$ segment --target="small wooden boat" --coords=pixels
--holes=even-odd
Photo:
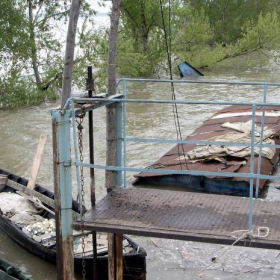
[[[192,190],[197,191],[230,195],[249,196],[250,182],[249,178],[239,177],[238,174],[243,173],[251,173],[251,163],[250,159],[251,153],[250,145],[251,139],[252,117],[251,106],[244,106],[230,106],[221,110],[207,120],[190,135],[184,139],[187,141],[207,141],[212,143],[207,145],[200,143],[200,145],[192,144],[181,144],[177,145],[169,151],[157,161],[146,168],[161,170],[167,169],[171,171],[169,174],[144,172],[135,175],[136,179],[133,184],[136,185],[156,185],[160,187],[169,186],[177,186]],[[263,134],[263,144],[267,144],[261,151],[261,166],[258,165],[260,148],[256,146],[254,150],[254,174],[271,175],[279,160],[279,148],[270,148],[269,144],[274,145],[280,145],[279,135],[280,133],[280,107],[266,107],[264,117],[262,120],[262,108],[261,106],[256,109],[255,143],[259,143]],[[171,170],[180,171],[200,171],[219,172],[221,175],[206,176],[173,174]],[[259,180],[254,180],[254,187],[258,186],[258,190],[263,189],[266,181],[264,178]],[[232,177],[227,177],[222,175],[223,172],[235,173],[236,175]],[[263,120],[264,126],[263,133],[261,133],[261,126]],[[223,142],[223,145],[214,142]],[[228,145],[224,142],[232,142]],[[231,145],[237,143],[239,143],[235,146]]]
[[[28,180],[0,169],[0,228],[11,238],[24,249],[45,260],[52,263],[56,264],[56,251],[54,213],[54,194],[36,183],[34,190],[27,188]],[[146,251],[130,238],[124,235],[123,245],[124,253],[124,259],[123,263],[124,267],[124,279],[146,279]],[[86,277],[92,278],[93,275],[92,238],[91,234],[82,239],[81,232],[73,232],[74,243],[74,260],[75,272],[82,273],[83,263],[85,263]],[[98,279],[108,279],[108,252],[106,234],[97,233],[97,257]],[[80,205],[77,201],[73,200],[72,205],[74,215],[80,214]],[[86,246],[83,250],[84,245]]]
[[[17,267],[9,261],[5,259],[2,257],[0,257],[0,279],[3,280],[32,280],[31,278],[26,275]]]

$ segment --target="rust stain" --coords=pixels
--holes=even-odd
[[[242,163],[235,165],[228,165],[224,163],[212,161],[206,162],[200,161],[193,163],[187,158],[183,156],[197,146],[194,144],[179,144],[174,147],[163,156],[147,168],[155,169],[186,170],[200,171],[221,172],[221,176],[217,177],[210,177],[213,179],[224,179],[232,181],[244,181],[249,182],[251,178],[244,178],[238,177],[238,173],[250,173],[250,156],[244,157],[246,164]],[[227,122],[246,122],[252,119],[252,115],[216,118],[212,118],[218,115],[228,113],[238,113],[251,112],[251,106],[236,106],[227,107],[221,110],[216,113],[188,136],[183,140],[202,141],[207,141],[209,138],[228,134],[233,132],[233,129],[221,127],[221,125]],[[265,116],[264,121],[264,125],[269,128],[273,128],[275,132],[273,139],[276,145],[280,145],[279,133],[280,135],[280,129],[279,116]],[[276,149],[276,153],[271,160],[264,157],[262,159],[260,174],[265,175],[269,175],[273,172],[275,164],[276,164],[279,158],[279,149]],[[157,177],[171,176],[159,173],[143,172],[135,175],[137,179],[154,177],[155,181]],[[272,107],[266,107],[266,114],[280,111],[280,107],[274,106]],[[236,173],[236,176],[232,178],[222,176],[222,172],[232,172]],[[254,158],[254,172],[257,173],[258,163],[258,158],[257,154]],[[256,116],[256,125],[261,126],[262,116]],[[259,188],[262,189],[266,181],[262,179],[260,181]],[[255,112],[262,113],[262,107],[258,107]],[[181,161],[177,160],[179,156],[181,156]]]

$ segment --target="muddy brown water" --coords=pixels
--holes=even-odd
[[[266,250],[225,246],[141,237],[133,237],[147,250],[147,280],[159,279],[165,280],[174,279],[280,279],[280,257],[277,250]],[[49,137],[37,182],[49,189],[53,190],[51,123],[50,108],[58,107],[59,103],[50,103],[46,102],[36,107],[24,108],[8,111],[0,111],[0,167],[8,171],[28,178],[31,168],[40,133],[47,133]],[[160,106],[156,104],[128,104],[127,134],[132,137],[139,137],[169,139],[176,139],[172,105],[166,105]],[[249,86],[241,88],[218,85],[213,86],[197,85],[180,86],[175,86],[177,99],[204,100],[244,101],[261,100],[261,88]],[[12,242],[4,233],[0,230],[0,254],[7,259],[11,260],[34,279],[47,280],[56,279],[56,267],[31,255]],[[206,71],[204,79],[226,81],[258,81],[279,82],[277,73],[278,67],[272,69],[268,66],[256,66],[250,69],[244,61],[240,61],[237,65],[232,64]],[[152,163],[174,145],[167,144],[157,144],[127,143],[127,165],[135,167],[144,167]],[[223,106],[219,105],[211,106],[205,105],[189,105],[185,107],[178,106],[181,130],[183,138],[191,132],[201,123]],[[166,84],[157,84],[150,82],[130,84],[128,88],[128,97],[155,99],[171,99],[170,87]],[[104,109],[100,108],[94,112],[95,149],[95,160],[97,164],[105,164],[105,142],[106,136],[104,131],[105,121]],[[280,200],[280,193],[278,183],[274,182],[262,195],[264,199],[273,200]],[[104,171],[96,171],[96,178],[97,200],[101,199],[106,193],[104,186]],[[275,88],[269,92],[268,100],[279,102],[280,88]],[[88,160],[87,139],[84,139],[85,160]],[[89,207],[89,192],[86,187],[86,202]],[[217,257],[217,263],[211,262],[212,257]],[[128,174],[128,180],[133,179],[133,174]],[[88,179],[85,186],[89,185]]]

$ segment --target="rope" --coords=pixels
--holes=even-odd
[[[269,234],[270,229],[267,227],[258,227],[257,232],[257,234],[253,234],[253,231],[249,230],[239,230],[233,231],[231,237],[237,239],[229,246],[217,257],[212,257],[211,261],[213,262],[207,266],[198,273],[198,275],[201,279],[203,276],[203,272],[211,267],[215,263],[232,248],[235,244],[244,239],[248,239],[250,240],[254,238],[266,238]],[[243,234],[239,237],[235,236],[236,233],[241,233]],[[262,235],[261,233],[262,231],[266,231],[266,233]],[[222,249],[220,251],[224,249],[222,247]]]
[[[171,7],[170,0],[168,2],[169,7],[168,11],[169,13],[168,17],[169,21],[169,30],[168,39],[167,36],[166,26],[165,24],[163,8],[162,0],[159,0],[159,2],[161,10],[161,14],[163,26],[165,41],[167,55],[168,61],[168,66],[169,70],[170,78],[171,81],[173,80],[172,70],[171,51]],[[175,127],[176,128],[177,140],[182,140],[182,135],[180,125],[178,110],[177,105],[175,102],[173,105],[173,111]],[[172,100],[176,102],[176,97],[175,93],[174,84],[175,83],[171,82],[171,88],[172,92]],[[179,146],[178,144],[178,155],[180,152],[180,145],[181,145],[182,148],[185,161],[185,164],[188,170],[187,161],[185,155],[184,148],[183,144],[180,144]],[[182,165],[181,161],[179,158],[181,169],[182,171]]]

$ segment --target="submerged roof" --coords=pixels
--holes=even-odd
[[[244,148],[221,145],[206,145],[184,144],[178,144],[169,151],[163,156],[147,168],[156,169],[181,170],[185,171],[189,170],[200,171],[221,172],[221,176],[210,178],[223,179],[234,181],[245,181],[249,182],[250,178],[244,178],[238,177],[238,173],[250,173],[250,147],[244,145]],[[251,106],[242,106],[229,106],[219,111],[209,119],[207,120],[190,135],[184,140],[199,141],[236,142],[233,137],[231,141],[225,140],[230,136],[239,137],[243,132],[238,131],[230,125],[223,125],[226,123],[239,123],[247,124],[252,118]],[[279,138],[280,130],[280,107],[274,107],[267,107],[265,113],[264,124],[267,128],[264,131],[264,139],[279,146],[280,142]],[[278,159],[279,153],[279,149],[266,150],[263,146],[262,157],[262,161],[260,174],[267,175],[271,174]],[[143,172],[134,176],[138,178],[145,178],[159,176],[168,176],[173,175],[158,173]],[[217,147],[219,151],[215,154],[210,155],[206,153],[205,157],[197,155],[198,151],[203,148],[209,151],[209,147],[212,148]],[[256,111],[256,125],[261,127],[261,117],[262,108],[258,107]],[[258,166],[258,160],[257,149],[255,150],[254,167],[256,173]],[[222,176],[222,172],[233,172],[237,175],[231,178]],[[260,190],[264,186],[265,180],[261,178],[259,185]],[[241,143],[247,143],[251,141],[247,134],[247,138],[242,139]],[[230,154],[225,154],[221,149],[226,150],[230,150]],[[237,151],[231,152],[236,149]]]
[[[187,62],[186,61],[181,63],[178,66],[180,72],[180,76],[183,77],[194,76],[192,77],[204,76],[200,71],[195,68]]]

